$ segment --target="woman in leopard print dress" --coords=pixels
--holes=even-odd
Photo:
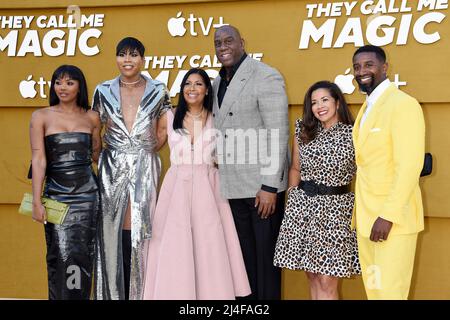
[[[305,270],[308,277],[312,299],[338,299],[338,279],[360,273],[355,230],[351,230],[351,221],[354,199],[354,195],[350,190],[350,184],[355,174],[356,169],[352,139],[352,129],[353,119],[341,91],[335,84],[323,80],[313,85],[305,95],[303,120],[298,119],[296,123],[295,138],[293,145],[293,157],[289,175],[288,199],[285,214],[277,241],[274,262],[275,266],[296,270]]]

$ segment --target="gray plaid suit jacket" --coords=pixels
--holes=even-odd
[[[217,154],[218,158],[221,189],[222,194],[226,199],[254,198],[263,184],[272,187],[277,188],[279,192],[286,190],[287,184],[289,160],[288,149],[289,128],[288,113],[288,104],[283,77],[277,70],[248,56],[241,64],[228,87],[220,108],[219,109],[217,95],[221,79],[220,75],[214,80],[213,87],[214,100],[213,109],[214,125],[218,132]]]

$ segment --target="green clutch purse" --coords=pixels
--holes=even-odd
[[[41,197],[41,201],[46,210],[47,216],[47,221],[54,224],[62,224],[69,209],[69,205],[65,204],[49,198]],[[22,215],[32,216],[32,203],[33,197],[31,193],[25,193],[23,198],[19,209],[19,213],[24,214]]]

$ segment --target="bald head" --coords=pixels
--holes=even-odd
[[[245,53],[244,46],[244,42],[240,34],[239,30],[233,26],[229,25],[219,27],[215,32],[214,37],[214,43],[216,55],[218,59],[226,70],[231,70],[233,66],[237,64]]]
[[[219,32],[223,32],[232,35],[238,39],[242,39],[239,31],[237,28],[231,25],[224,25],[216,29],[215,34],[215,35]]]

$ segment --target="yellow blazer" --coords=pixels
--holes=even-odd
[[[420,174],[424,161],[425,127],[422,109],[417,100],[396,88],[392,83],[379,98],[373,107],[360,130],[360,121],[366,107],[366,102],[359,111],[353,130],[353,139],[357,169],[357,174],[355,188],[355,203],[352,224],[362,236],[369,237],[375,220],[379,217],[394,222],[390,234],[405,234],[416,233],[424,229],[423,208],[419,180]]]

